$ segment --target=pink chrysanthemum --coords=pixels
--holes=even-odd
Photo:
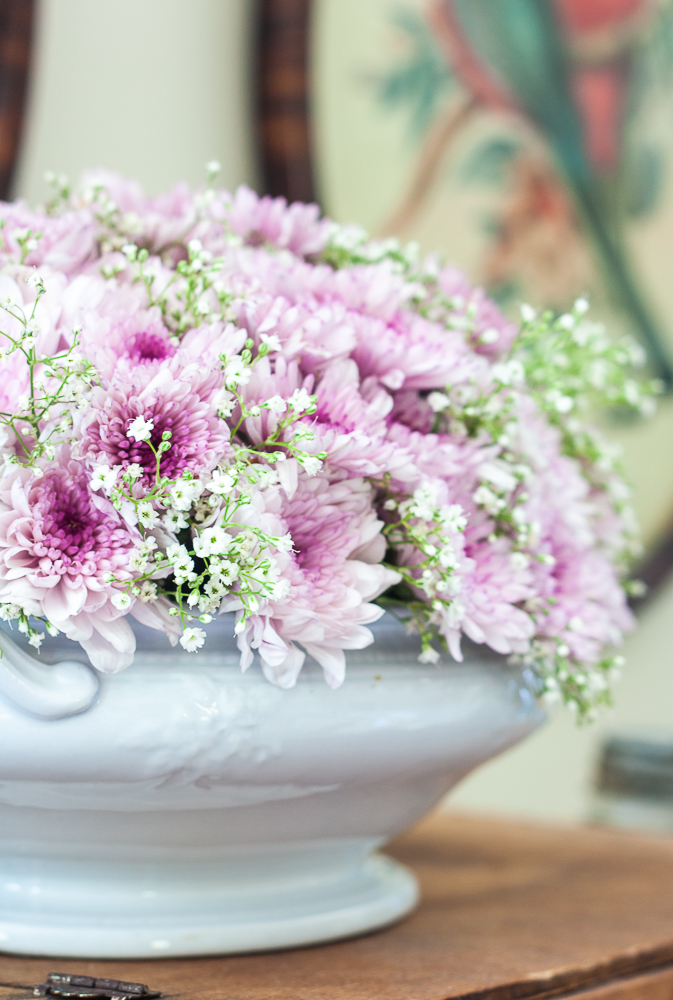
[[[265,674],[281,687],[293,686],[307,652],[320,663],[330,684],[337,687],[343,680],[345,668],[344,650],[362,648],[373,640],[372,634],[365,626],[381,617],[383,609],[369,602],[399,579],[398,575],[380,564],[385,548],[380,522],[372,505],[373,489],[361,478],[332,483],[323,474],[311,478],[299,470],[297,487],[290,498],[280,491],[267,501],[267,508],[281,527],[292,534],[293,550],[278,556],[282,576],[290,585],[285,599],[269,602],[263,614],[253,618],[239,639],[245,666],[251,661],[252,649],[258,649]]]
[[[81,349],[92,361],[99,373],[107,380],[112,379],[120,363],[126,371],[148,367],[157,368],[176,354],[177,348],[171,340],[170,333],[163,324],[158,309],[128,313],[121,310],[115,315],[86,316],[81,335]]]
[[[148,442],[135,440],[128,432],[131,424],[138,416],[153,424],[150,439],[153,448],[158,448],[164,432],[169,431],[171,448],[162,456],[161,475],[177,480],[185,470],[195,474],[211,469],[228,451],[229,428],[216,414],[217,396],[222,384],[222,373],[194,365],[182,368],[165,364],[157,370],[152,366],[142,366],[124,371],[124,380],[120,377],[114,378],[109,387],[94,390],[91,403],[83,422],[82,450],[91,460],[125,468],[131,464],[139,464],[145,471],[144,484],[155,481],[156,457]]]
[[[10,205],[4,203],[0,204],[0,217],[4,223],[3,234],[4,246],[10,253],[13,260],[25,262],[29,266],[45,266],[69,275],[73,274],[95,255],[97,226],[92,214],[88,209],[50,216],[34,212],[24,202],[18,201]],[[23,250],[19,238],[23,243]]]
[[[332,224],[327,220],[321,219],[318,206],[299,203],[288,204],[284,198],[260,197],[247,186],[241,185],[233,196],[221,196],[223,204],[222,214],[234,232],[239,235],[249,244],[269,243],[279,248],[287,249],[298,255],[308,255],[320,252],[327,243]]]
[[[438,274],[438,286],[442,293],[451,302],[451,313],[448,321],[458,327],[465,327],[469,332],[469,340],[475,351],[489,357],[497,357],[504,354],[510,349],[517,332],[517,326],[507,319],[482,289],[473,287],[463,272],[452,266],[445,266]]]
[[[133,634],[123,615],[110,601],[116,590],[107,580],[110,573],[122,581],[131,579],[127,561],[136,541],[108,500],[90,492],[87,470],[64,449],[58,454],[58,463],[48,467],[43,474],[22,467],[10,466],[0,482],[0,601],[18,605],[28,614],[45,617],[68,636],[81,642],[95,667],[104,671],[114,671],[126,666],[132,661],[135,644]]]
[[[240,612],[243,667],[258,653],[268,678],[291,687],[307,653],[319,661],[333,686],[344,678],[344,650],[365,645],[373,639],[366,625],[382,612],[371,602],[400,577],[423,633],[424,657],[435,628],[459,659],[461,636],[537,660],[542,676],[556,677],[584,711],[608,670],[604,652],[632,625],[619,577],[633,542],[620,481],[598,444],[587,446],[578,416],[583,391],[590,398],[603,349],[597,340],[583,369],[584,302],[549,328],[549,359],[541,364],[495,304],[457,269],[415,259],[388,245],[357,245],[313,207],[258,196],[243,186],[233,195],[206,187],[192,193],[184,183],[152,199],[134,182],[97,170],[59,215],[32,213],[21,203],[0,208],[5,234],[0,290],[4,330],[17,344],[0,343],[0,454],[6,465],[0,489],[0,601],[49,618],[84,645],[102,670],[129,663],[133,643],[118,607],[168,632],[225,607]],[[179,639],[196,650],[204,637],[194,625]],[[157,473],[156,451],[168,431],[170,441]],[[134,541],[125,523],[138,524],[139,546],[128,560]],[[605,352],[607,372],[620,364]],[[563,367],[566,349],[578,361]],[[192,531],[194,550],[182,544]],[[12,466],[18,460],[41,471]],[[118,472],[139,465],[126,479]]]

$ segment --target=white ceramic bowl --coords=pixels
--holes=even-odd
[[[414,875],[376,850],[387,839],[419,818],[471,769],[528,735],[543,720],[526,675],[471,648],[466,664],[419,665],[418,643],[387,617],[378,626],[375,646],[349,655],[346,683],[332,692],[316,667],[305,667],[295,688],[283,691],[269,684],[255,666],[241,676],[228,620],[197,655],[170,649],[164,638],[140,629],[136,662],[126,672],[100,678],[100,693],[90,709],[65,718],[41,719],[25,710],[31,699],[21,692],[21,669],[0,695],[0,950],[18,953],[107,958],[205,954],[288,947],[347,936],[391,922],[412,909],[418,897]],[[54,644],[46,656],[71,658],[79,647]],[[93,678],[79,666],[81,684],[95,690]]]

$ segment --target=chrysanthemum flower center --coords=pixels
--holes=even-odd
[[[138,332],[131,337],[127,345],[128,355],[130,359],[137,363],[164,360],[173,356],[177,349],[166,338],[155,332],[148,330]]]
[[[145,469],[148,477],[153,478],[156,468],[156,456],[149,444],[156,450],[162,441],[163,432],[167,431],[171,432],[170,449],[161,456],[160,475],[176,480],[189,465],[189,457],[193,454],[192,431],[189,419],[180,413],[159,415],[146,413],[145,417],[152,420],[154,424],[150,437],[150,442],[133,440],[126,437],[119,441],[118,460],[125,466],[131,463],[137,463]]]
[[[128,546],[128,539],[119,532],[119,526],[93,503],[84,478],[74,478],[63,468],[48,473],[34,485],[31,491],[31,503],[34,519],[34,530],[32,550],[43,572],[71,573],[84,573],[88,575],[100,568],[101,559],[107,564],[115,555],[114,550]]]

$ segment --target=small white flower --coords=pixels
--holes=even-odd
[[[189,480],[181,479],[170,489],[169,494],[171,504],[177,511],[188,511],[194,502],[200,495],[202,491],[202,483],[198,480]]]
[[[493,516],[497,516],[506,506],[506,502],[495,494],[487,486],[483,485],[477,489],[473,495],[473,499],[477,505],[482,506]]]
[[[152,420],[146,420],[144,416],[138,415],[130,424],[127,430],[127,437],[133,438],[137,441],[149,441],[154,424]]]
[[[279,395],[275,395],[263,404],[264,407],[275,413],[280,414],[284,413],[288,407],[285,399]]]
[[[279,337],[275,334],[268,334],[262,333],[260,336],[262,343],[266,345],[269,351],[280,351],[282,347]]]
[[[196,651],[204,645],[206,638],[206,633],[202,628],[186,628],[180,638],[180,644],[186,651],[191,652]]]
[[[224,371],[225,383],[227,389],[233,389],[239,385],[246,385],[249,381],[253,370],[246,364],[240,356],[236,356],[226,363]]]
[[[516,359],[512,359],[506,362],[494,365],[492,369],[492,373],[494,380],[504,385],[514,385],[522,383],[525,377],[525,373],[522,363]]]
[[[446,409],[450,404],[450,399],[444,392],[434,391],[428,395],[427,400],[433,412],[438,413]]]
[[[123,478],[134,484],[138,479],[142,479],[145,473],[143,467],[136,462],[133,462],[125,467]]]
[[[530,305],[526,303],[522,303],[520,306],[520,312],[522,319],[525,323],[531,323],[535,320],[536,316],[536,312],[534,308]]]
[[[287,402],[290,407],[297,413],[302,413],[309,409],[313,403],[313,399],[306,389],[302,388],[295,390]]]
[[[274,583],[271,589],[271,596],[277,601],[281,601],[288,597],[291,585],[290,586],[290,581],[285,578],[282,578]]]
[[[217,527],[211,527],[195,537],[193,541],[193,545],[195,553],[203,558],[212,555],[221,555],[227,552],[230,548],[234,539],[221,528]]]
[[[140,585],[140,601],[143,603],[147,603],[156,600],[158,595],[157,592],[157,585],[151,581],[147,580]]]
[[[526,569],[529,566],[530,560],[528,556],[524,553],[516,551],[510,554],[510,561],[515,570],[520,570]]]
[[[565,395],[558,390],[550,390],[546,395],[547,400],[553,405],[557,412],[564,414],[570,413],[574,406],[574,400],[569,396]]]
[[[33,647],[39,650],[40,647],[44,639],[44,633],[34,632],[30,635],[28,640],[29,644]]]
[[[237,480],[236,476],[228,472],[225,472],[219,469],[214,469],[211,480],[206,483],[206,489],[212,493],[223,495],[230,493],[233,488],[236,484]]]
[[[171,531],[175,533],[187,527],[188,527],[188,522],[181,511],[171,509],[164,514],[163,519],[164,525]]]
[[[148,562],[148,555],[138,548],[133,551],[129,557],[128,565],[131,570],[140,573],[144,573],[147,568]]]
[[[314,456],[304,454],[297,456],[308,476],[311,477],[317,474],[321,469],[323,464],[322,461]]]
[[[487,345],[495,343],[499,339],[500,335],[498,330],[491,327],[483,331],[479,337],[480,342]]]
[[[458,562],[457,554],[456,553],[451,545],[444,545],[439,553],[439,562],[444,569],[453,569],[457,568]]]
[[[97,491],[102,489],[109,495],[114,487],[120,468],[119,466],[109,467],[104,465],[100,465],[94,468],[90,486],[93,491]]]
[[[137,507],[137,513],[138,519],[143,526],[149,529],[151,529],[155,527],[159,521],[160,517],[158,512],[154,509],[149,501],[141,501]]]
[[[574,309],[579,315],[583,315],[587,312],[589,308],[589,304],[588,300],[584,297],[580,297],[575,301],[574,305]]]
[[[493,485],[499,490],[505,492],[510,492],[516,488],[518,481],[503,462],[492,461],[483,463],[479,466],[478,471],[480,477]]]
[[[293,546],[293,541],[291,536],[289,533],[278,538],[275,544],[275,546],[279,551],[284,552],[288,552],[292,550]]]
[[[188,551],[185,546],[178,543],[172,543],[166,547],[166,557],[170,563],[176,565],[190,559]]]
[[[439,652],[430,646],[421,652],[421,653],[418,657],[418,662],[424,664],[434,664],[438,662],[440,658]]]
[[[462,506],[459,504],[452,504],[441,508],[440,513],[441,522],[445,529],[455,532],[463,532],[467,524],[467,518],[464,513]]]
[[[240,572],[239,566],[235,563],[229,560],[221,560],[218,569],[218,577],[222,584],[229,585],[235,581],[238,577]]]
[[[111,596],[111,602],[116,609],[125,611],[132,605],[132,597],[127,593],[117,592]]]
[[[216,409],[219,416],[224,419],[230,417],[234,410],[237,402],[235,396],[231,393],[225,390],[222,390],[215,404]]]

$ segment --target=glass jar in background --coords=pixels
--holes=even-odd
[[[673,732],[639,732],[631,734],[616,735],[606,740],[602,746],[592,799],[588,813],[588,820],[593,823],[618,827],[642,829],[660,833],[673,832]]]

